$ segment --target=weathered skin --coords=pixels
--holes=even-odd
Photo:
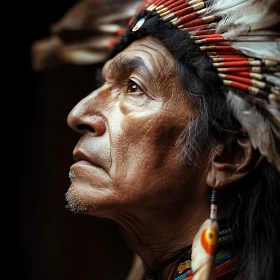
[[[217,143],[217,149],[210,150],[203,146],[199,165],[190,166],[181,160],[182,143],[177,141],[192,118],[194,108],[183,89],[176,71],[175,60],[168,50],[156,39],[150,36],[138,40],[105,64],[103,71],[105,83],[78,103],[68,115],[68,125],[82,136],[73,151],[75,163],[69,169],[74,172],[75,176],[67,193],[68,206],[74,211],[113,220],[120,224],[127,242],[133,251],[141,257],[147,271],[153,272],[165,266],[165,262],[175,255],[183,248],[191,244],[195,235],[203,221],[209,217],[209,186],[213,188],[217,185],[220,189],[229,184],[244,177],[247,173],[246,167],[256,165],[256,160],[252,164],[252,145],[245,138],[241,144],[229,137],[221,143]],[[168,267],[164,272],[164,279],[168,279],[171,272]],[[215,163],[217,156],[224,153],[224,157],[219,157],[219,161]],[[222,201],[227,204],[227,198]],[[128,61],[134,60],[134,64]]]

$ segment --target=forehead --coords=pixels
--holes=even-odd
[[[112,59],[107,62],[104,67],[103,72],[105,72],[111,68],[114,68],[115,64],[120,64],[125,68],[145,68],[154,78],[158,78],[164,74],[170,74],[170,72],[175,71],[176,61],[172,55],[159,40],[152,36],[148,36],[133,42],[125,49],[117,55]]]

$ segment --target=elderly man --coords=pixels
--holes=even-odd
[[[73,152],[75,162],[70,168],[71,185],[66,195],[68,207],[71,211],[113,220],[120,225],[128,245],[143,261],[146,279],[276,279],[276,267],[279,262],[279,138],[280,129],[279,120],[279,34],[274,29],[279,22],[279,14],[273,12],[274,2],[238,1],[234,4],[229,1],[214,1],[209,5],[202,1],[158,1],[144,1],[131,19],[128,27],[117,40],[111,52],[111,56],[102,69],[103,84],[78,103],[68,115],[68,125],[82,135]],[[256,19],[244,19],[249,12],[256,13]],[[240,24],[233,24],[239,18]]]

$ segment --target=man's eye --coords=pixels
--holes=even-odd
[[[127,93],[136,93],[140,94],[138,93],[143,93],[143,91],[141,89],[134,81],[130,80],[129,79],[128,84]]]

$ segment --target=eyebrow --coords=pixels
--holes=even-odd
[[[107,71],[111,74],[114,75],[118,75],[121,73],[125,73],[130,72],[134,70],[139,70],[146,75],[147,75],[149,79],[153,80],[155,79],[153,74],[147,66],[141,57],[135,57],[137,56],[131,57],[123,56],[119,56],[119,57],[112,61],[112,62],[108,67]]]

